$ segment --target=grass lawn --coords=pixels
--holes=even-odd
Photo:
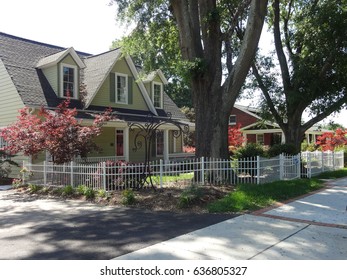
[[[323,173],[316,177],[309,179],[300,179],[288,181],[278,181],[259,185],[243,184],[238,185],[235,190],[223,198],[208,205],[209,212],[217,213],[218,212],[240,212],[250,210],[255,210],[270,206],[277,202],[283,201],[300,196],[324,187],[324,181],[320,179],[334,179],[343,177],[347,177],[347,168],[341,170]]]

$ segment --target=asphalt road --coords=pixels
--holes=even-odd
[[[0,190],[0,259],[18,260],[70,260],[74,259],[81,260],[101,260],[110,259],[187,233],[235,217],[231,215],[199,214],[176,214],[164,212],[154,212],[136,209],[118,207],[98,206],[90,203],[70,200],[60,201],[49,199],[36,200],[26,196],[20,195],[12,190]]]

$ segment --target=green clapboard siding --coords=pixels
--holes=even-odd
[[[140,91],[138,84],[137,84],[125,59],[123,58],[118,60],[108,76],[106,78],[96,95],[91,103],[91,105],[110,107],[121,108],[133,109],[138,110],[148,110],[147,105]],[[121,104],[115,103],[115,73],[119,73],[128,75],[128,92],[130,93],[128,96],[128,104]]]
[[[58,70],[58,66],[56,65],[49,67],[42,70],[46,78],[56,94],[58,95],[58,91],[59,87],[58,82],[58,75],[59,77]]]
[[[3,63],[0,58],[0,101],[1,99],[0,106],[0,128],[8,125],[16,121],[18,114],[18,110],[24,107],[24,104],[21,99],[10,76],[9,75]]]

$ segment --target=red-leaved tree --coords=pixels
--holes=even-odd
[[[323,151],[334,151],[335,149],[336,148],[341,147],[345,145],[347,145],[347,136],[346,138],[347,133],[347,129],[343,129],[339,128],[334,132],[326,132],[319,136],[317,138],[316,144],[320,146],[321,147]]]
[[[1,130],[0,135],[7,143],[7,147],[3,148],[12,154],[22,153],[27,156],[36,156],[39,152],[48,151],[52,156],[53,162],[57,164],[67,163],[77,156],[86,157],[89,152],[99,149],[93,140],[97,136],[101,134],[101,127],[108,121],[112,119],[111,109],[107,109],[104,113],[95,115],[92,126],[82,126],[82,121],[76,119],[77,111],[69,108],[70,100],[69,98],[64,101],[53,111],[42,108],[38,114],[31,114],[29,108],[24,108],[19,111],[18,120],[13,124]]]
[[[244,142],[245,142],[245,138],[242,134],[241,129],[241,124],[239,123],[234,126],[233,127],[229,126],[228,131],[228,135],[229,151],[232,152],[236,150],[237,148],[241,147]]]

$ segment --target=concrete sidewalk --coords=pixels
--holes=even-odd
[[[326,260],[347,260],[347,177],[331,183],[329,188],[274,209],[240,216],[219,223],[142,249],[116,258],[118,260],[143,260],[147,259],[176,260],[227,260],[231,259],[238,260],[259,259]]]

